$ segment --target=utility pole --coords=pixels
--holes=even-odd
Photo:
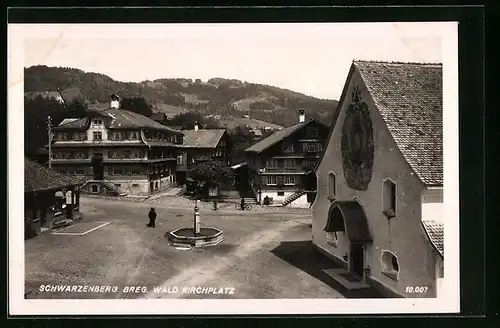
[[[48,154],[49,158],[48,165],[49,163],[49,168],[51,168],[52,160],[51,141],[52,143],[52,125],[51,116],[48,116],[47,122],[48,126]]]

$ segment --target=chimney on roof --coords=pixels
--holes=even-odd
[[[301,109],[299,111],[298,109],[299,119],[299,123],[305,122],[305,110]]]
[[[111,97],[111,102],[110,107],[113,108],[118,108],[116,109],[120,108],[120,101],[119,97],[115,94],[112,94]]]
[[[194,131],[198,131],[199,129],[199,125],[197,121],[194,123]]]

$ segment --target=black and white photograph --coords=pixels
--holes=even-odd
[[[446,313],[459,311],[458,82],[458,31],[456,22],[373,23],[166,24],[8,24],[8,121],[9,137],[9,300],[12,314],[329,314]]]

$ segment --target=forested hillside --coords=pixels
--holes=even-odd
[[[232,79],[214,78],[204,82],[199,79],[175,79],[165,78],[137,83],[116,81],[108,76],[97,73],[89,73],[78,69],[58,67],[34,66],[25,69],[25,91],[31,92],[35,91],[62,90],[78,87],[83,97],[91,103],[97,105],[108,102],[111,93],[116,93],[122,97],[144,97],[155,111],[178,113],[184,108],[188,111],[196,110],[206,115],[219,115],[224,118],[239,118],[248,115],[253,118],[284,126],[288,126],[297,123],[297,110],[302,108],[307,110],[307,116],[317,118],[329,124],[338,101],[319,99],[289,90],[267,85],[246,82]]]

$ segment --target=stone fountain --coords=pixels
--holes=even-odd
[[[194,210],[194,224],[193,228],[182,228],[167,232],[166,237],[171,245],[175,247],[185,248],[190,247],[201,247],[214,246],[223,242],[223,231],[213,227],[201,227],[200,224],[199,200],[196,200]]]

